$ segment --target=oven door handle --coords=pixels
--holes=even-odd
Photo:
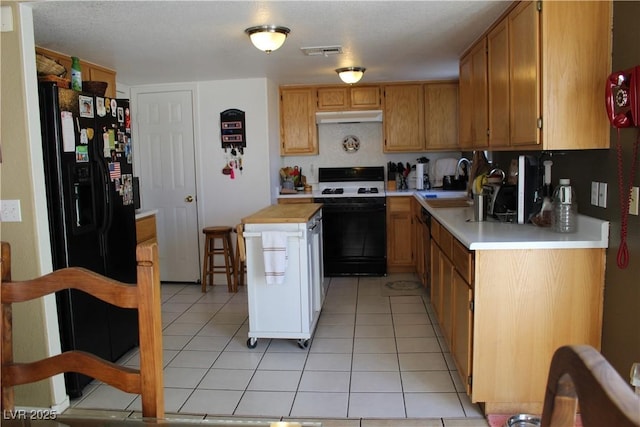
[[[386,205],[341,205],[325,204],[322,209],[323,209],[323,213],[333,213],[356,212],[370,213],[375,212],[386,212]]]

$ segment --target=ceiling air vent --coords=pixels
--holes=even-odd
[[[316,47],[302,47],[301,50],[306,56],[325,56],[339,54],[343,54],[342,46],[320,46]]]

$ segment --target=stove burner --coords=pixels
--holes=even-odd
[[[322,194],[343,194],[344,190],[343,188],[327,188],[322,191]]]
[[[359,190],[357,191],[359,194],[372,193],[378,193],[378,188],[374,187],[368,188],[362,187],[357,189]]]

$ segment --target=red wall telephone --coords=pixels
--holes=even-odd
[[[640,65],[630,69],[616,72],[611,74],[607,80],[606,91],[606,106],[609,119],[612,125],[617,128],[634,127],[640,127]]]

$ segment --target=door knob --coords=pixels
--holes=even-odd
[[[194,199],[193,196],[189,195],[190,196],[185,197],[185,202],[186,202],[190,203],[193,202]]]

